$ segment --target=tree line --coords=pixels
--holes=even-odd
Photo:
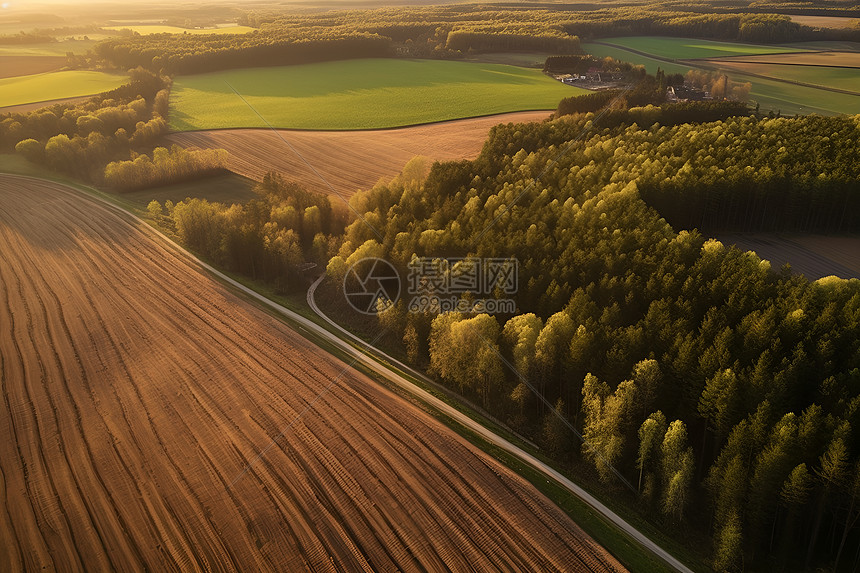
[[[223,173],[225,169],[227,152],[222,149],[187,150],[177,145],[168,148],[156,147],[151,156],[146,154],[134,154],[132,159],[111,162],[104,167],[104,184],[116,190],[124,191],[157,186]]]
[[[243,35],[184,35],[180,34],[136,35],[110,38],[96,44],[88,61],[110,65],[125,69],[140,66],[156,72],[187,74],[247,66],[250,60],[256,66],[272,66],[342,59],[397,56],[457,58],[471,52],[534,51],[562,54],[577,54],[581,52],[579,40],[628,35],[660,35],[694,37],[753,42],[777,43],[820,38],[820,32],[793,22],[786,15],[736,13],[702,14],[684,7],[668,9],[664,5],[654,4],[634,8],[620,7],[576,11],[549,8],[526,10],[475,5],[386,8],[283,15],[248,15],[260,29]],[[858,39],[849,30],[840,39]]]
[[[95,184],[106,185],[116,190],[126,190],[169,183],[219,172],[224,166],[225,154],[223,150],[189,151],[176,147],[169,149],[155,147],[168,128],[166,120],[171,79],[138,67],[131,71],[129,83],[76,104],[58,104],[26,113],[16,113],[0,116],[0,150],[17,152],[29,160],[58,172],[65,173]]]
[[[589,55],[575,55],[568,54],[550,56],[546,58],[543,70],[548,73],[569,74],[584,74],[590,69],[595,68],[603,72],[622,74],[626,77],[631,75],[638,79],[645,75],[644,67],[625,62],[609,57],[599,58]]]
[[[394,54],[390,40],[374,34],[352,31],[327,30],[301,34],[288,30],[281,33],[275,28],[262,31],[231,35],[200,35],[158,34],[106,39],[92,49],[96,58],[123,69],[140,66],[155,71],[177,74],[201,73],[229,68],[248,67],[250,61],[255,66],[274,66],[356,58],[388,57]]]
[[[190,198],[175,204],[169,201],[162,205],[155,201],[149,203],[148,210],[153,220],[171,229],[185,245],[224,268],[260,280],[269,281],[280,291],[287,291],[303,284],[301,272],[307,263],[324,264],[336,251],[347,220],[345,209],[340,203],[333,204],[327,196],[305,191],[297,185],[284,181],[279,175],[270,173],[254,188],[259,196],[243,205],[214,203],[204,199]]]

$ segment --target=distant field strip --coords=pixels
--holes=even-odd
[[[776,79],[792,81],[824,88],[834,88],[853,92],[856,94],[860,93],[860,70],[848,68],[823,67],[800,65],[784,65],[769,63],[748,63],[731,60],[713,60],[712,64],[722,69],[734,70],[743,73],[751,73]]]
[[[646,36],[622,37],[601,39],[601,43],[618,46],[629,50],[633,50],[663,58],[682,60],[712,58],[723,56],[736,55],[775,54],[781,53],[796,52],[799,48],[778,46],[749,44],[669,37]]]
[[[257,113],[273,126],[287,129],[348,130],[387,128],[526,110],[554,110],[561,98],[588,92],[581,89],[563,85],[536,70],[505,65],[431,60],[367,59],[294,66],[237,70],[176,78],[171,93],[170,126],[175,131],[267,126]]]
[[[74,190],[49,182],[0,175],[0,390],[0,571],[439,571],[492,570],[617,572],[624,569],[534,487],[412,403],[388,391],[310,343],[281,322],[233,293],[145,226]]]
[[[786,263],[790,264],[794,272],[803,274],[811,280],[833,275],[843,278],[860,278],[860,237],[838,237],[815,235],[796,235],[723,233],[717,237],[726,244],[733,244],[744,250],[754,251],[759,257],[769,260],[775,270],[780,268]]]
[[[860,113],[860,96],[823,90],[812,86],[797,85],[790,80],[770,79],[745,75],[739,70],[735,70],[736,75],[729,75],[733,80],[744,82],[749,81],[752,85],[750,100],[760,105],[762,112],[779,111],[785,114],[806,114],[815,113],[823,115],[850,114]],[[680,55],[667,58],[660,56],[653,56],[624,48],[619,45],[610,45],[595,42],[583,44],[583,48],[589,53],[599,57],[611,57],[636,64],[644,65],[649,73],[654,74],[659,68],[669,73],[677,73],[686,74],[690,69],[706,67],[713,68],[735,59],[731,58],[707,61],[686,60]],[[801,48],[793,47],[790,52],[795,53]],[[788,57],[786,56],[766,56],[769,57]],[[818,54],[810,52],[811,57]],[[678,40],[672,38],[666,40]]]
[[[228,169],[258,182],[268,171],[275,171],[313,191],[330,194],[332,190],[290,149],[291,144],[342,196],[349,196],[361,189],[368,189],[381,179],[389,179],[398,174],[409,160],[416,156],[423,156],[432,161],[474,159],[480,151],[492,126],[501,123],[538,121],[548,117],[548,112],[522,112],[389,130],[328,132],[310,131],[285,131],[278,133],[264,129],[221,130],[179,133],[168,136],[170,140],[186,147],[221,148],[229,151]]]
[[[762,64],[835,67],[852,68],[860,68],[860,53],[856,52],[836,51],[830,52],[824,51],[822,52],[796,53],[773,55],[751,56],[743,56],[717,59],[713,61],[726,62],[738,62]]]
[[[140,25],[121,25],[104,27],[105,30],[111,30],[118,31],[124,29],[129,29],[142,35],[166,33],[173,34],[191,34],[196,35],[219,34],[244,34],[255,30],[255,28],[244,26],[225,26],[201,29],[195,28],[183,28],[174,26],[155,24],[144,24]]]
[[[81,96],[69,98],[61,98],[57,99],[11,106],[0,107],[0,114],[5,113],[25,113],[57,104],[66,103],[75,103],[82,102],[93,96],[87,95],[85,96]]]
[[[69,51],[76,54],[84,54],[95,45],[96,41],[92,39],[87,40],[65,40],[57,42],[50,42],[31,44],[16,44],[0,45],[0,55],[7,56],[59,56],[64,58]]]
[[[791,15],[790,15],[791,20],[800,24],[816,28],[832,28],[837,29],[854,27],[860,24],[860,19],[848,17],[828,16]]]
[[[93,71],[62,71],[0,79],[0,107],[13,106],[51,100],[69,98],[90,95],[113,89],[121,85],[127,81],[127,76]]]
[[[39,74],[58,70],[66,65],[66,57],[60,56],[16,56],[4,55],[0,52],[0,79],[28,75]]]

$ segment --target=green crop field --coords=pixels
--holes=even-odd
[[[583,93],[587,90],[563,85],[538,71],[505,65],[429,60],[367,59],[271,68],[244,69],[176,78],[171,94],[170,128],[179,131],[239,127],[265,127],[267,123],[282,128],[331,130],[369,129],[402,126],[515,111],[554,109],[561,98]]]
[[[126,76],[93,71],[61,71],[0,79],[0,107],[2,107],[89,95],[113,89],[126,82]]]
[[[751,83],[750,101],[760,104],[760,109],[765,112],[772,111],[790,115],[815,113],[823,115],[850,114],[860,113],[860,96],[838,93],[766,79],[747,76],[737,72],[728,72],[729,77],[734,81]],[[597,44],[586,43],[582,46],[588,53],[600,57],[608,56],[621,60],[644,66],[649,73],[653,74],[660,68],[669,73],[685,73],[690,70],[690,66],[663,61],[618,48]],[[819,69],[823,77],[828,75],[827,68],[810,67],[802,67],[818,77]],[[818,83],[809,80],[807,83]]]
[[[803,49],[778,46],[769,46],[682,38],[651,36],[624,37],[601,39],[602,43],[611,44],[653,55],[658,57],[672,59],[691,59],[712,58],[728,56],[774,54],[801,51]]]
[[[817,66],[784,65],[769,63],[737,63],[729,62],[727,68],[730,72],[734,69],[764,75],[775,78],[801,82],[814,85],[837,88],[856,92],[860,92],[860,70],[853,68],[841,68]],[[721,62],[713,62],[718,66]]]
[[[799,86],[788,83],[745,76],[728,74],[731,78],[737,81],[748,81],[752,83],[750,99],[760,104],[763,111],[780,111],[784,114],[804,114],[816,113],[822,115],[853,114],[860,114],[860,96],[832,92],[805,86]]]
[[[139,24],[137,25],[125,25],[105,27],[104,30],[114,30],[129,29],[142,35],[166,33],[175,34],[194,34],[198,35],[205,34],[243,34],[255,30],[255,28],[245,26],[231,25],[220,26],[215,28],[194,29],[184,28],[174,26],[154,24]]]

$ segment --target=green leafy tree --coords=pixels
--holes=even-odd
[[[663,488],[662,505],[662,512],[678,523],[682,521],[688,504],[693,477],[694,465],[692,448],[688,444],[686,425],[680,420],[675,420],[668,427],[661,446],[661,471]]]
[[[637,460],[637,468],[639,469],[638,490],[642,491],[643,476],[647,470],[649,473],[653,473],[655,466],[655,461],[659,458],[660,448],[667,429],[667,423],[665,417],[662,412],[658,411],[649,416],[642,424],[638,431],[639,439],[639,448]]]

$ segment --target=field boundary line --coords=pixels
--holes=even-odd
[[[247,106],[250,109],[267,125],[269,130],[274,133],[296,155],[347,207],[350,210],[371,230],[372,230],[379,240],[384,242],[384,236],[372,225],[350,204],[349,200],[343,197],[334,187],[281,133],[255,108],[225,79],[224,81],[227,85]]]
[[[777,66],[808,67],[812,67],[851,70],[860,69],[860,64],[850,66],[830,64],[813,64],[794,62],[752,61],[754,60],[739,60],[724,58],[712,58],[714,59],[692,60],[685,60],[686,62],[701,61],[713,63],[718,63],[723,62],[731,64],[737,63],[742,64],[772,65]],[[777,78],[768,78],[772,80]]]
[[[170,130],[167,134],[220,132],[242,130],[259,130],[263,131],[270,130],[301,133],[348,133],[379,132],[405,130],[412,128],[462,122],[471,120],[518,114],[546,112],[548,117],[556,111],[555,109],[536,108],[534,109],[524,109],[513,111],[485,114],[434,121],[424,122],[386,127],[351,129],[314,129],[279,127],[274,126],[262,127],[233,127],[185,130]]]

